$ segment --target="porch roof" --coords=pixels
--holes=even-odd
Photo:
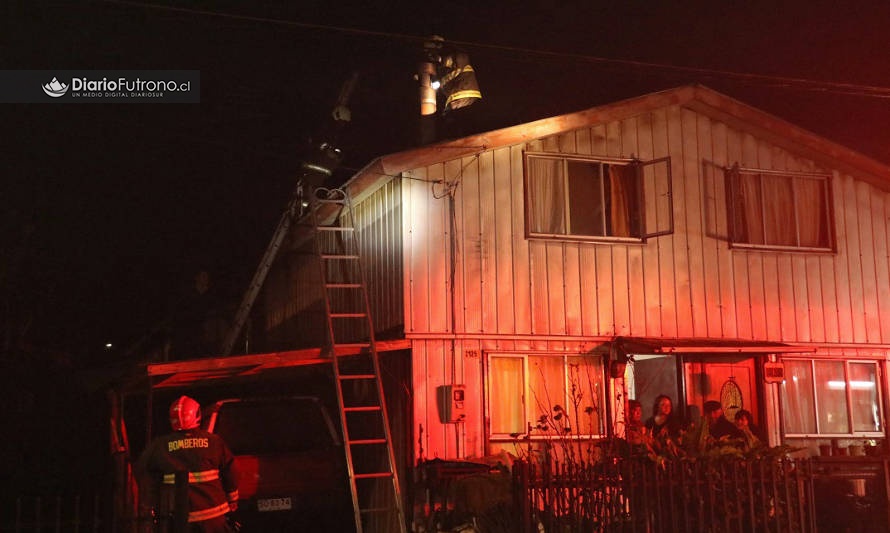
[[[332,358],[319,347],[281,352],[205,358],[159,363],[147,364],[141,378],[148,378],[152,389],[189,386],[196,383],[254,376],[268,371],[312,365],[331,364]],[[406,340],[394,340],[392,341],[376,341],[377,353],[409,349],[410,343]],[[356,348],[338,349],[338,356],[356,355],[362,352]]]
[[[803,346],[771,341],[764,341],[740,339],[725,339],[691,338],[672,339],[641,337],[616,337],[614,341],[618,350],[625,354],[712,354],[716,353],[731,354],[746,354],[809,353],[814,353],[817,349],[812,346]]]

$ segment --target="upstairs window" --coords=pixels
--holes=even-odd
[[[636,160],[609,160],[541,153],[527,153],[525,163],[526,219],[527,236],[533,238],[552,238],[582,240],[595,240],[640,241],[646,238],[673,232],[672,208],[670,204],[670,168],[668,158],[644,162]]]
[[[729,206],[728,204],[730,237],[733,244],[744,247],[785,248],[827,251],[832,249],[829,177],[825,175],[743,169],[736,166],[727,170]]]
[[[815,436],[883,436],[884,428],[878,364],[874,362],[826,360],[784,359],[785,377],[781,387],[785,435],[798,437]]]

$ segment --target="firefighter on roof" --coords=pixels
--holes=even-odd
[[[205,533],[222,533],[230,531],[225,515],[237,508],[238,494],[233,455],[221,437],[199,428],[201,415],[200,406],[193,398],[182,396],[171,404],[169,413],[172,433],[154,439],[139,458],[136,469],[142,479],[141,490],[143,508],[159,509],[162,521],[172,515],[174,525],[172,531],[189,531]],[[180,488],[187,487],[187,493],[177,499],[175,489],[178,484]],[[187,500],[187,510],[184,504]]]

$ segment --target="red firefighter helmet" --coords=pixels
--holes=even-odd
[[[170,422],[172,429],[176,431],[192,429],[196,427],[200,424],[201,416],[201,411],[200,404],[195,400],[187,396],[182,396],[171,404],[169,412]]]

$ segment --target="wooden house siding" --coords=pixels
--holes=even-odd
[[[346,184],[353,196],[377,332],[403,330],[411,345],[414,458],[463,457],[486,454],[486,361],[489,354],[604,353],[615,336],[673,339],[734,339],[811,345],[818,357],[889,359],[890,347],[890,168],[705,88],[686,87],[379,158]],[[669,158],[672,207],[668,209],[667,167],[654,167],[644,175],[646,223],[662,229],[672,217],[674,232],[638,243],[601,243],[526,238],[524,155],[526,151],[643,160]],[[828,252],[757,250],[730,246],[724,168],[737,163],[744,168],[830,175],[835,250]],[[280,261],[266,290],[266,325],[271,337],[292,343],[297,331],[301,345],[321,345],[323,328],[309,326],[313,313],[323,321],[317,269],[302,237]],[[439,418],[438,387],[449,384],[466,385],[465,423],[443,423]],[[778,385],[763,386],[767,427],[777,437],[780,413]],[[606,385],[612,415],[620,417],[614,380]]]
[[[401,336],[404,322],[404,297],[402,280],[404,273],[401,181],[392,179],[364,200],[354,206],[355,225],[357,230],[363,267],[368,286],[368,295],[376,331]]]
[[[402,210],[401,181],[391,180],[354,205],[354,221],[376,331],[385,336],[401,337],[404,324]],[[312,240],[307,237],[307,227],[293,233],[288,250],[280,254],[271,270],[263,292],[266,345],[267,350],[288,349],[323,346],[327,340],[321,278]]]
[[[529,350],[584,351],[613,335],[673,338],[744,339],[814,344],[827,355],[830,343],[835,354],[884,358],[890,341],[890,329],[883,318],[890,318],[890,260],[888,256],[888,192],[848,174],[820,165],[739,128],[681,105],[671,105],[657,110],[413,169],[403,178],[406,286],[406,335],[415,340],[415,427],[423,426],[425,456],[454,456],[454,446],[465,445],[470,455],[484,452],[484,393],[482,385],[485,353],[492,351]],[[639,244],[574,242],[526,239],[522,153],[526,151],[647,159],[669,156],[673,181],[674,232]],[[787,252],[731,248],[728,236],[723,168],[735,164],[748,168],[830,174],[836,252]],[[468,385],[467,412],[472,413],[464,425],[442,424],[435,418],[435,387],[454,382]],[[647,191],[647,216],[665,220],[669,213],[658,210],[655,193]],[[450,298],[451,215],[454,219],[454,300]],[[450,213],[444,182],[454,184],[454,213]],[[451,432],[466,431],[460,439]]]

